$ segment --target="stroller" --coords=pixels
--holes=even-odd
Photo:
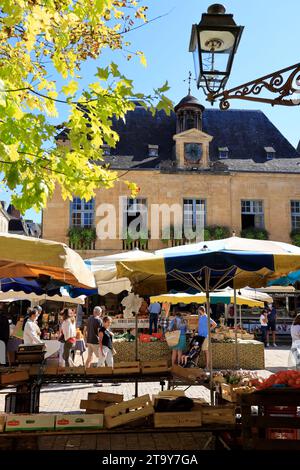
[[[199,354],[200,354],[202,345],[205,338],[201,336],[201,337],[198,335],[194,335],[191,340],[189,346],[189,348],[188,352],[184,355],[187,359],[186,362],[180,365],[184,368],[189,368],[198,367],[197,365]]]

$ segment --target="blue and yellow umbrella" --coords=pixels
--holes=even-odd
[[[192,294],[199,292],[207,292],[227,287],[232,287],[238,289],[246,286],[253,287],[262,287],[274,280],[300,269],[300,248],[285,243],[247,239],[233,237],[228,239],[209,242],[203,242],[162,250],[154,258],[135,260],[125,260],[117,263],[117,277],[128,277],[131,281],[134,291],[142,295],[155,295],[173,292],[184,292]]]

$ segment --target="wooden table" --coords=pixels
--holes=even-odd
[[[222,433],[236,430],[236,426],[224,425],[207,425],[202,427],[184,428],[162,428],[156,429],[152,427],[144,428],[143,427],[129,428],[122,427],[114,429],[59,431],[16,432],[0,433],[0,449],[13,450],[37,449],[42,450],[131,450],[197,450],[214,449],[219,446],[228,447],[222,438]]]

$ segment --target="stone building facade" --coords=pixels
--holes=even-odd
[[[125,124],[122,120],[114,122],[114,128],[121,137],[115,149],[104,146],[105,160],[120,175],[120,179],[111,190],[101,189],[97,190],[94,200],[86,202],[74,197],[73,201],[63,201],[58,188],[43,213],[43,238],[69,243],[68,232],[70,226],[99,226],[105,214],[98,209],[107,203],[115,208],[117,237],[104,239],[98,238],[82,255],[88,257],[109,254],[125,249],[137,247],[143,249],[154,250],[186,242],[184,238],[166,241],[162,234],[162,225],[146,242],[144,233],[139,240],[120,239],[134,211],[139,214],[141,204],[148,231],[153,217],[157,217],[157,213],[152,211],[153,204],[176,204],[181,207],[183,224],[189,223],[193,225],[199,216],[203,217],[206,226],[218,226],[225,227],[239,235],[241,230],[253,227],[267,230],[270,239],[289,242],[291,230],[300,230],[300,154],[261,111],[237,110],[222,111],[204,108],[194,97],[187,95],[176,107],[169,117],[161,110],[153,116],[137,103],[135,110],[128,113]],[[131,199],[123,180],[135,181],[141,190],[135,200]],[[67,132],[62,132],[58,137],[58,141],[67,141]]]

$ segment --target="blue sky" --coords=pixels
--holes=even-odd
[[[146,68],[141,65],[138,59],[127,62],[124,54],[108,51],[95,61],[87,63],[82,70],[82,88],[86,88],[97,66],[106,66],[110,59],[119,64],[121,71],[135,82],[137,92],[151,93],[152,89],[168,81],[171,88],[167,95],[176,103],[187,94],[187,83],[183,81],[188,75],[189,69],[194,73],[192,54],[188,50],[191,28],[192,24],[200,21],[202,13],[213,3],[205,0],[151,0],[140,3],[149,5],[148,18],[151,19],[164,14],[165,16],[127,35],[132,44],[131,50],[144,50],[148,64]],[[300,61],[299,32],[299,0],[253,0],[249,2],[238,0],[223,1],[228,13],[232,13],[237,24],[245,26],[237,54],[235,58],[231,75],[226,88],[233,87],[294,64]],[[273,108],[269,105],[236,100],[231,103],[231,108],[262,110],[274,124],[293,145],[297,146],[300,139],[300,107],[292,107],[278,106]],[[205,95],[193,85],[192,92],[207,108],[211,106],[205,99]],[[67,118],[67,107],[61,107],[58,122]],[[28,210],[25,217],[40,221],[40,215]],[[1,190],[1,199],[8,199]]]

